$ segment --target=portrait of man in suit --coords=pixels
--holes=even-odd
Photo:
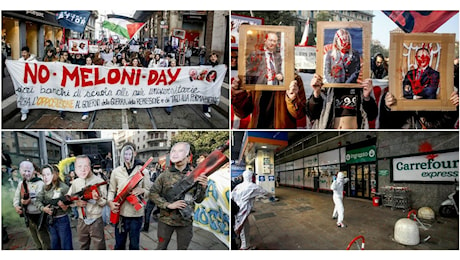
[[[439,83],[440,77],[439,72],[434,69],[430,66],[430,59],[431,61],[430,51],[426,48],[419,48],[415,53],[416,68],[408,71],[403,80],[403,94],[404,98],[409,99],[436,99]]]
[[[245,84],[252,84],[275,85],[283,85],[280,83],[284,80],[283,69],[283,58],[280,52],[279,43],[279,38],[278,33],[272,32],[266,32],[264,38],[263,46],[249,53],[246,62],[246,67]]]

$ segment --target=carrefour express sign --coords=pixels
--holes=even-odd
[[[459,158],[459,151],[454,152],[440,153],[407,157],[393,159],[392,164],[393,181],[421,181],[428,182],[451,181],[458,180]]]

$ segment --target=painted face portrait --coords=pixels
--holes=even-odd
[[[188,143],[182,142],[178,142],[180,143],[176,143],[171,149],[170,154],[170,160],[172,163],[176,163],[181,161],[185,159],[189,154],[190,150],[190,146]]]
[[[350,35],[349,32],[343,29],[341,29],[336,32],[336,43],[337,49],[341,51],[343,53],[345,53],[349,51],[351,47]]]
[[[50,185],[52,183],[54,175],[51,170],[51,169],[47,167],[42,170],[42,174],[43,180],[46,185]]]
[[[75,172],[78,177],[82,179],[85,179],[89,174],[91,170],[91,168],[89,159],[83,158],[77,158],[75,161]]]
[[[268,33],[265,42],[265,49],[272,52],[275,51],[278,43],[278,36],[274,33]]]
[[[29,180],[32,178],[34,171],[34,169],[33,164],[29,162],[24,162],[26,163],[22,163],[19,169],[21,176],[28,181]]]
[[[419,68],[425,68],[429,65],[430,61],[430,56],[428,50],[424,49],[421,49],[416,52],[416,61]]]

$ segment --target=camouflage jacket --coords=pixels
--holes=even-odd
[[[42,190],[38,193],[37,198],[35,202],[35,206],[41,211],[43,211],[43,208],[50,204],[54,209],[52,210],[57,210],[57,212],[53,215],[56,216],[61,216],[66,214],[70,212],[70,207],[65,211],[60,207],[57,205],[59,201],[63,201],[64,203],[65,199],[64,196],[68,193],[69,189],[69,188],[65,183],[61,182],[59,182],[59,186],[57,187],[53,187],[48,190],[46,190],[44,185]]]
[[[185,226],[192,225],[193,218],[185,219],[177,209],[171,210],[166,207],[174,201],[168,202],[165,198],[165,194],[178,182],[183,178],[188,171],[191,171],[188,164],[184,171],[180,171],[173,166],[171,168],[160,174],[150,189],[150,193],[149,197],[160,209],[160,214],[159,221],[171,226]],[[193,211],[195,207],[195,202],[199,203],[202,202],[205,197],[205,189],[199,184],[186,193],[186,200]],[[194,200],[187,199],[187,197],[192,198]]]

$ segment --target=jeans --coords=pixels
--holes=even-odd
[[[109,224],[110,220],[110,207],[107,205],[106,204],[103,208],[102,213],[102,218],[104,225],[105,225]]]
[[[115,226],[115,239],[116,241],[114,249],[117,250],[125,250],[128,236],[129,235],[130,244],[129,245],[129,250],[139,250],[140,237],[140,233],[143,221],[143,217],[126,217],[120,216],[120,220],[122,225],[122,230],[119,229],[118,226]]]
[[[48,226],[51,240],[51,250],[73,250],[72,237],[70,222],[68,214],[63,216],[55,217],[53,224]]]

